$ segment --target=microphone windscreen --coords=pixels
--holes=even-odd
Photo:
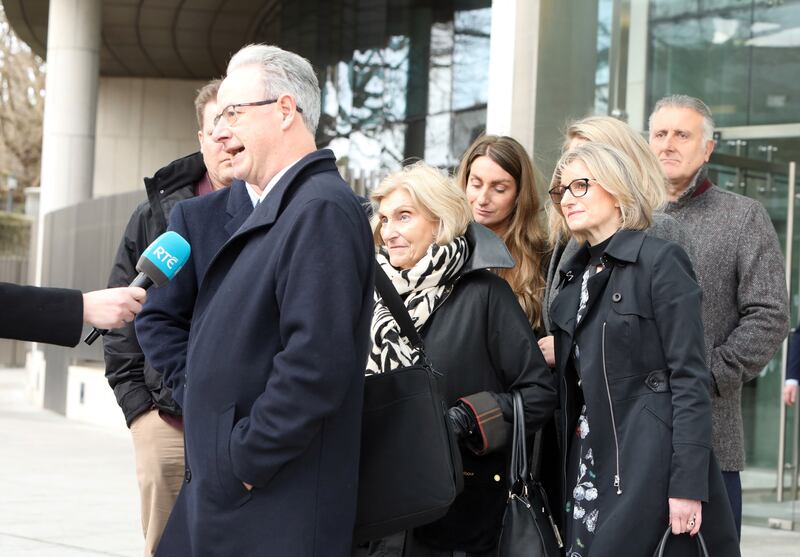
[[[136,266],[136,270],[148,276],[156,286],[161,286],[173,278],[176,273],[180,270],[189,258],[191,250],[189,243],[175,231],[168,231],[162,234],[147,247],[142,254]]]

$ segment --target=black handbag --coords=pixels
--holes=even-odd
[[[668,540],[672,531],[671,526],[668,526],[662,538],[653,555],[653,557],[662,557],[664,556]],[[698,555],[702,557],[709,557],[709,555],[702,533],[699,532],[695,537],[697,547]]]
[[[526,453],[526,439],[522,397],[518,391],[513,391],[514,416],[512,449],[509,479],[509,495],[502,525],[502,529],[498,549],[498,557],[558,557],[563,544],[552,516],[545,491],[533,473],[529,477]]]
[[[446,414],[447,408],[439,392],[437,377],[442,376],[432,366],[425,355],[422,341],[402,300],[386,274],[376,265],[376,289],[400,327],[401,332],[421,356],[416,364],[385,373],[368,375],[365,380],[357,511],[354,538],[356,544],[374,540],[428,523],[443,517],[463,486],[460,453]]]

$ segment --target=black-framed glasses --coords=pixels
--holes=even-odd
[[[238,109],[242,107],[261,106],[276,103],[278,99],[269,99],[265,100],[252,102],[232,104],[227,106],[214,118],[213,123],[215,128],[223,117],[229,125],[235,125],[238,119],[239,115]],[[303,113],[302,109],[298,106],[296,106],[297,113]]]
[[[579,178],[572,181],[566,186],[561,185],[553,187],[549,190],[549,194],[553,203],[556,204],[560,204],[565,191],[569,190],[572,196],[577,198],[582,197],[587,193],[590,183],[593,180],[589,178]]]

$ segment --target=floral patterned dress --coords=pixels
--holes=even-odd
[[[565,537],[566,557],[587,557],[600,514],[600,502],[598,497],[597,478],[595,471],[595,463],[591,445],[590,428],[586,404],[581,400],[581,412],[573,435],[569,442],[567,469],[567,481],[569,486],[573,486],[571,497],[568,497],[565,509]],[[606,271],[602,263],[601,256],[610,239],[589,249],[590,260],[582,277],[580,299],[576,319],[576,326],[585,315],[589,299],[588,282],[591,277],[598,273]],[[580,379],[580,349],[576,344],[572,356],[574,366]],[[583,399],[581,380],[578,379],[578,394]]]

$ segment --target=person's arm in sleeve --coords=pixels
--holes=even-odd
[[[185,383],[186,361],[190,329],[198,288],[194,259],[191,254],[183,267],[166,285],[152,290],[142,312],[136,317],[136,330],[140,345],[150,365],[163,375],[164,384],[169,388],[176,403],[182,407]],[[177,203],[169,215],[169,229],[178,233],[191,244],[191,239],[181,203]]]
[[[133,319],[134,315],[140,311],[146,296],[144,289],[136,287],[117,288],[94,291],[82,294],[79,290],[20,285],[11,283],[0,283],[0,307],[4,308],[0,322],[0,338],[73,347],[80,342],[83,323],[102,329],[110,329],[122,326]]]
[[[472,435],[467,440],[467,445],[478,454],[484,454],[505,447],[510,437],[510,425],[513,421],[512,391],[517,390],[521,393],[526,424],[529,433],[536,431],[551,418],[557,402],[557,393],[553,374],[545,361],[526,316],[510,286],[503,281],[497,280],[490,289],[488,307],[487,344],[492,362],[502,384],[506,386],[506,392],[486,392],[476,393],[461,399],[472,411],[476,418],[479,435]]]
[[[711,425],[710,375],[704,361],[704,353],[701,288],[696,281],[689,257],[683,249],[674,243],[667,243],[655,257],[651,283],[651,294],[655,321],[670,379],[672,406],[672,458],[668,497],[708,502],[708,470],[711,453]]]
[[[757,377],[776,352],[787,333],[789,324],[789,309],[785,278],[784,260],[775,231],[767,213],[761,204],[755,203],[749,211],[739,235],[737,275],[739,281],[737,291],[739,322],[724,342],[711,350],[709,364],[717,391],[721,397],[729,396],[738,389],[741,384]]]
[[[0,283],[0,305],[3,309],[0,321],[0,338],[33,342],[40,342],[69,347],[76,346],[80,340],[83,326],[83,300],[81,292],[77,290],[56,288],[46,288],[5,283]]]
[[[230,442],[230,456],[235,475],[244,482],[257,487],[266,485],[281,468],[304,452],[330,416],[338,412],[347,393],[359,385],[363,388],[366,353],[360,348],[367,339],[356,339],[365,311],[371,310],[371,295],[365,300],[365,292],[372,288],[374,256],[364,213],[357,215],[331,202],[316,199],[304,207],[282,249],[283,255],[276,267],[278,276],[275,294],[281,317],[277,326],[284,348],[276,354],[265,390],[255,401],[249,414],[235,423]]]

